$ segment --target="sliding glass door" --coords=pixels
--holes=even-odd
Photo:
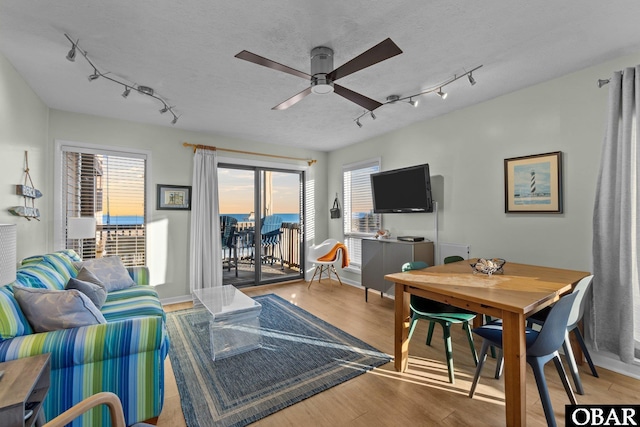
[[[299,279],[303,277],[302,264],[303,221],[304,179],[304,171],[275,169],[262,167],[248,167],[221,163],[218,170],[220,215],[222,228],[221,232],[223,255],[223,283],[237,285],[254,285]]]

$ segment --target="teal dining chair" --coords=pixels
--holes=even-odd
[[[454,255],[446,257],[443,259],[444,264],[447,264],[455,262],[463,261],[464,259],[462,256]]]
[[[475,365],[479,364],[469,324],[476,316],[476,314],[450,305],[420,297],[412,294],[410,298],[411,318],[408,339],[410,341],[419,319],[430,321],[426,344],[430,347],[434,329],[436,323],[442,325],[449,380],[451,383],[455,382],[451,335],[451,324],[462,324],[467,336]],[[405,263],[402,267],[403,272],[420,269],[429,267],[425,262],[419,261],[413,262]]]
[[[542,327],[539,331],[527,327],[525,331],[526,349],[526,361],[532,368],[541,400],[547,424],[554,427],[557,425],[554,415],[544,371],[544,366],[549,360],[553,360],[571,404],[576,405],[577,401],[571,388],[558,351],[564,340],[570,312],[576,300],[577,294],[573,293],[563,297],[554,305]],[[502,348],[502,321],[498,320],[489,324],[473,329],[473,332],[483,338],[482,346],[478,363],[469,395],[472,399],[475,392],[486,357],[490,346]]]

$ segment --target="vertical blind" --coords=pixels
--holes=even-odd
[[[138,155],[130,157],[123,155],[116,155],[89,150],[85,152],[77,147],[63,147],[63,161],[62,170],[63,206],[65,219],[72,217],[94,217],[97,224],[95,237],[86,239],[70,239],[65,237],[66,247],[76,250],[84,259],[113,255],[119,255],[125,266],[146,265],[145,243],[146,239],[146,206],[145,189],[146,157]]]
[[[357,267],[361,267],[361,239],[366,236],[370,236],[381,228],[381,215],[373,213],[373,203],[370,179],[370,175],[380,171],[380,161],[377,159],[343,166],[343,185],[344,203],[343,230],[351,264]]]

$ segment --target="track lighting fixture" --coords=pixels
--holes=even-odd
[[[123,82],[121,79],[114,77],[109,72],[101,73],[87,55],[87,52],[81,49],[77,41],[74,42],[67,34],[64,34],[71,44],[72,46],[66,57],[68,61],[75,62],[76,53],[79,52],[93,69],[93,74],[88,76],[89,81],[93,81],[101,77],[125,88],[122,94],[122,98],[127,98],[129,95],[132,89],[143,95],[149,96],[156,99],[162,103],[163,108],[159,110],[161,114],[168,112],[172,114],[173,118],[170,124],[175,125],[179,117],[175,113],[173,109],[165,99],[155,93],[153,87],[145,86]]]
[[[382,105],[389,104],[394,104],[401,101],[409,104],[416,108],[420,100],[414,99],[420,96],[432,93],[435,93],[440,96],[443,100],[447,98],[447,93],[443,91],[443,88],[457,80],[466,76],[472,86],[476,84],[476,81],[471,74],[482,67],[484,65],[479,65],[459,75],[455,74],[450,78],[430,88],[415,94],[401,97],[400,95],[390,95],[386,97],[386,102]],[[356,123],[361,128],[362,124],[359,120],[369,113],[374,120],[376,117],[372,111],[364,111],[355,119]],[[599,87],[609,82],[604,80],[599,80],[598,83]]]
[[[472,75],[472,73],[470,73],[469,72],[468,77],[469,82],[472,86],[476,84],[476,82]]]
[[[66,57],[66,59],[70,61],[70,62],[74,62],[75,61],[76,53],[76,44],[74,43],[72,43],[72,47],[70,51],[68,53]]]
[[[598,88],[602,88],[602,87],[610,82],[610,79],[598,79],[597,86],[598,84]]]

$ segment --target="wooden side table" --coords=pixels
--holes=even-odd
[[[30,427],[44,425],[44,417],[42,405],[50,386],[50,357],[48,353],[41,355],[28,357],[0,363],[0,371],[5,371],[0,381],[0,418],[2,426],[11,427]]]

